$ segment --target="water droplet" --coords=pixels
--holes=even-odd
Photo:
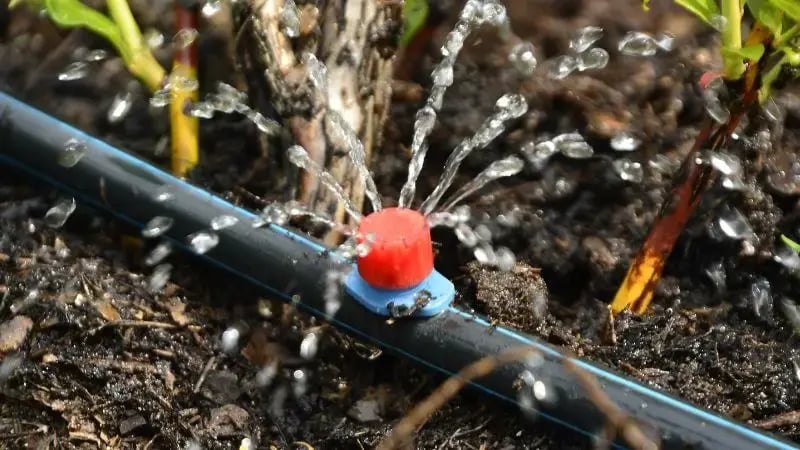
[[[238,223],[239,219],[237,217],[230,215],[220,215],[212,219],[210,223],[211,229],[217,231],[227,228],[231,227]]]
[[[756,280],[751,283],[748,295],[752,305],[754,313],[759,318],[769,319],[772,314],[773,304],[773,300],[771,292],[771,287],[769,281],[759,276]]]
[[[174,219],[170,217],[160,216],[156,216],[147,222],[141,231],[141,235],[145,238],[154,238],[162,235],[171,228],[174,222]]]
[[[505,24],[508,21],[505,7],[501,4],[493,1],[488,1],[482,5],[480,20],[495,26],[500,26]]]
[[[645,33],[632,31],[627,33],[619,43],[618,45],[618,49],[622,54],[632,56],[642,56],[647,57],[655,55],[658,46],[656,40],[651,36]]]
[[[187,240],[194,251],[199,254],[204,254],[214,248],[219,242],[219,237],[216,233],[208,231],[200,231],[187,236]]]
[[[280,133],[281,128],[279,124],[275,121],[254,110],[250,110],[246,115],[256,126],[260,132],[270,135],[275,135]]]
[[[577,67],[580,71],[600,69],[605,68],[609,61],[609,54],[605,49],[599,48],[592,48],[578,57],[577,62]]]
[[[478,238],[471,227],[464,223],[459,223],[455,228],[454,232],[458,240],[465,245],[469,247],[475,246],[478,242]]]
[[[153,199],[159,203],[163,203],[173,199],[175,195],[171,191],[169,186],[161,186],[155,193]]]
[[[763,103],[762,108],[765,117],[769,120],[774,123],[781,123],[785,120],[785,115],[783,110],[781,106],[773,99],[775,98],[770,97]]]
[[[780,244],[775,252],[772,259],[792,271],[800,270],[800,254],[786,244]]]
[[[47,225],[53,228],[59,228],[63,226],[76,208],[76,204],[74,198],[70,198],[66,199],[63,199],[58,202],[46,212],[44,219]]]
[[[732,191],[742,191],[746,190],[746,185],[743,180],[739,177],[735,176],[729,177],[723,177],[721,184],[724,189]]]
[[[576,58],[570,55],[562,55],[555,58],[551,61],[548,73],[549,78],[557,80],[561,80],[566,78],[578,68],[578,62]]]
[[[312,84],[318,91],[324,95],[327,93],[327,67],[312,53],[305,53],[303,56],[303,63],[306,69],[307,74]]]
[[[747,220],[738,209],[731,207],[725,209],[718,219],[718,225],[723,234],[728,237],[734,239],[742,239],[752,237],[754,234],[752,229]]]
[[[644,172],[641,164],[624,158],[613,161],[612,165],[615,171],[622,180],[640,184],[644,178]]]
[[[447,210],[453,207],[464,198],[480,189],[491,181],[515,175],[523,169],[524,165],[523,160],[515,156],[511,156],[495,161],[471,180],[458,189],[449,200],[444,203],[442,209]]]
[[[143,34],[143,39],[145,46],[152,50],[160,48],[165,42],[165,38],[163,34],[158,30],[154,28],[148,28]]]
[[[705,108],[710,117],[718,123],[723,124],[727,123],[730,118],[730,111],[722,104],[716,91],[712,89],[707,89],[703,91],[703,97],[705,105]]]
[[[453,66],[437,66],[432,73],[432,78],[433,84],[440,86],[448,86],[452,85],[454,76],[453,70]]]
[[[324,293],[325,307],[325,311],[328,316],[332,317],[337,313],[341,306],[341,300],[340,295],[342,286],[347,274],[344,270],[345,269],[339,270],[334,269],[327,272],[325,278],[325,289]]]
[[[84,157],[88,150],[86,142],[71,137],[64,145],[63,151],[59,156],[59,165],[69,168],[73,167]]]
[[[652,159],[648,161],[649,167],[658,172],[667,175],[672,174],[676,170],[677,170],[680,164],[672,159],[668,156],[664,154],[656,154]]]
[[[209,0],[204,3],[201,9],[201,12],[204,17],[209,18],[217,14],[221,10],[222,6],[222,0]]]
[[[474,249],[473,254],[475,258],[479,264],[493,266],[496,262],[496,256],[494,250],[490,245],[486,244],[482,244]]]
[[[133,103],[133,95],[129,92],[124,92],[126,93],[117,94],[113,100],[107,114],[107,118],[108,122],[113,124],[119,122],[126,117]]]
[[[298,145],[293,145],[287,151],[289,161],[298,167],[304,169],[317,177],[322,184],[343,204],[345,209],[351,216],[357,220],[361,220],[361,214],[345,191],[335,178],[328,172],[311,159],[305,149]]]
[[[223,352],[228,353],[233,353],[237,349],[239,340],[241,336],[241,332],[235,327],[229,327],[222,333],[221,340],[221,348]]]
[[[169,75],[168,88],[180,91],[195,91],[199,89],[199,82],[196,77],[181,75],[183,74],[173,73]]]
[[[535,48],[532,43],[526,41],[518,44],[513,47],[509,55],[509,60],[511,63],[520,74],[526,76],[533,74],[537,66],[537,61]]]
[[[263,222],[258,226],[262,226],[265,224],[270,224],[283,225],[287,223],[290,217],[283,205],[277,202],[273,202],[265,206],[261,212],[260,217]]]
[[[712,15],[709,19],[710,25],[715,29],[721,32],[724,31],[727,26],[727,18],[721,15]]]
[[[675,40],[675,36],[667,32],[661,34],[657,40],[658,47],[667,52],[671,51],[674,47]]]
[[[211,103],[202,101],[198,101],[193,103],[189,113],[191,116],[203,119],[209,119],[213,118],[214,114],[214,108]]]
[[[796,332],[800,332],[800,309],[796,303],[787,297],[783,297],[780,302],[780,306],[784,316],[789,323]]]
[[[164,108],[170,103],[170,99],[171,93],[169,89],[160,89],[153,94],[149,101],[150,105],[155,108]]]
[[[197,38],[199,34],[197,29],[191,28],[183,28],[176,33],[173,37],[172,42],[176,49],[181,49],[186,48],[193,44]]]
[[[89,66],[83,61],[77,61],[68,65],[62,72],[58,74],[58,81],[71,81],[78,80],[84,78],[88,75],[89,71]]]
[[[309,360],[313,359],[316,355],[318,350],[319,344],[319,338],[318,334],[312,332],[305,335],[300,345],[300,356],[305,359]]]
[[[246,437],[241,440],[238,450],[255,450],[255,447],[251,439],[247,437]]]
[[[565,156],[574,159],[583,159],[590,158],[594,153],[593,149],[584,139],[582,135],[573,132],[559,135],[552,139],[552,141],[560,153]]]
[[[724,265],[722,261],[718,261],[711,264],[705,271],[706,275],[707,275],[714,285],[718,292],[723,292],[726,286],[727,276]]]
[[[604,32],[603,28],[592,26],[587,26],[580,29],[570,41],[569,45],[570,49],[576,53],[582,53],[589,49],[593,45],[602,38]]]
[[[108,52],[102,49],[95,49],[88,52],[84,58],[84,61],[89,62],[98,62],[103,60],[108,57]]]
[[[308,385],[308,381],[307,376],[304,370],[300,369],[293,370],[292,377],[293,378],[292,389],[293,395],[297,398],[302,397],[307,391]]]
[[[613,149],[617,151],[622,151],[627,152],[636,150],[641,144],[641,140],[631,134],[627,132],[621,132],[614,136],[611,140],[610,144]]]
[[[725,176],[741,176],[742,172],[742,165],[739,158],[730,154],[718,152],[708,152],[706,159],[711,166]]]
[[[514,253],[506,247],[500,247],[495,250],[496,261],[496,265],[499,270],[504,271],[511,271],[514,267],[516,260]]]
[[[494,120],[503,120],[509,118],[516,118],[520,117],[526,113],[528,109],[528,104],[524,96],[517,94],[506,94],[497,99],[495,106],[498,118]]]
[[[281,11],[280,20],[280,25],[283,32],[288,38],[295,38],[299,36],[300,32],[300,22],[298,10],[294,0],[285,0],[284,5]]]
[[[166,242],[162,242],[152,249],[145,259],[145,265],[149,266],[153,266],[158,264],[162,262],[172,251],[172,247],[170,243]]]
[[[170,263],[164,263],[155,267],[147,282],[147,288],[149,292],[154,293],[160,292],[164,287],[168,281],[171,275],[173,267]]]
[[[522,145],[521,151],[528,161],[537,171],[541,171],[553,155],[558,152],[556,145],[550,140],[537,143],[529,141]]]

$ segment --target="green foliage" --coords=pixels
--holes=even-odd
[[[729,56],[737,56],[743,60],[749,60],[756,61],[760,59],[764,53],[765,49],[764,44],[758,44],[740,48],[730,48],[724,47],[721,49],[724,55]]]
[[[428,0],[405,0],[403,7],[404,30],[400,40],[400,45],[403,46],[407,45],[413,38],[426,22],[429,10]]]
[[[716,1],[717,0],[676,0],[674,1],[685,9],[689,11],[708,24],[712,24],[713,22],[712,17],[720,15],[720,9]]]
[[[751,15],[769,29],[774,35],[778,36],[782,32],[784,20],[781,10],[767,0],[748,0],[746,5]]]
[[[45,7],[50,18],[57,24],[63,27],[82,27],[86,28],[110,41],[123,57],[127,61],[132,55],[129,45],[124,41],[118,25],[105,15],[87,6],[78,0],[45,0]]]
[[[788,16],[792,18],[795,22],[800,22],[800,2],[797,2],[797,0],[768,0],[773,6],[782,11]]]
[[[54,23],[61,27],[68,28],[85,28],[103,37],[111,43],[123,59],[129,71],[135,76],[139,78],[153,91],[159,89],[164,77],[164,70],[148,49],[144,47],[141,34],[126,0],[106,0],[106,4],[111,13],[110,17],[88,6],[79,0],[11,0],[8,6],[13,7],[24,4],[39,10],[43,9]]]
[[[721,55],[725,64],[724,77],[729,80],[736,80],[742,75],[745,62],[763,60],[768,63],[762,75],[762,85],[760,89],[759,96],[762,101],[769,97],[772,85],[784,72],[783,66],[800,66],[800,5],[800,0],[672,0],[677,4],[707,23],[718,26],[720,22],[726,24],[721,31],[722,42]],[[746,30],[741,29],[744,23],[743,19],[745,14],[749,15],[769,31],[772,35],[771,45],[767,47],[761,44],[747,46],[743,36],[747,35]],[[643,7],[648,10],[650,0],[642,0]]]
[[[780,238],[785,244],[794,250],[798,252],[800,252],[800,243],[797,242],[793,240],[787,236],[783,234],[781,234]]]

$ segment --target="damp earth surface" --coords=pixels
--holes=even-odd
[[[518,263],[508,272],[474,263],[475,255],[448,229],[434,229],[438,268],[456,282],[459,305],[691,402],[796,441],[800,439],[800,360],[797,353],[797,278],[774,258],[777,233],[797,234],[797,128],[800,124],[800,96],[789,88],[775,100],[782,108],[781,122],[752,118],[729,150],[742,160],[744,190],[714,189],[699,208],[670,259],[650,313],[641,317],[621,315],[610,326],[606,307],[662,202],[675,170],[695,136],[705,106],[696,79],[718,64],[714,34],[687,14],[654,1],[650,14],[623,0],[539,2],[534,15],[528,0],[506,1],[514,40],[499,39],[495,29],[470,38],[458,60],[417,188],[420,196],[432,192],[448,153],[489,115],[497,97],[520,92],[529,102],[529,110],[488,147],[466,159],[453,186],[465,184],[491,162],[515,154],[527,162],[523,172],[472,194],[465,202],[498,243],[512,250]],[[372,448],[398,419],[442,380],[405,361],[379,352],[178,253],[4,169],[0,173],[0,417],[0,440],[10,448],[92,448],[111,444],[139,448],[237,448],[245,438],[266,448]],[[168,165],[166,120],[151,108],[148,96],[100,40],[82,31],[61,32],[32,14],[0,13],[0,87],[35,106],[157,164]],[[436,413],[415,437],[418,448],[591,448],[592,442],[541,421],[525,422],[516,413],[466,391]],[[200,123],[204,159],[191,181],[245,206],[260,210],[269,201],[287,201],[284,188],[260,161],[258,128],[243,118],[224,116]],[[412,59],[398,62],[398,82],[385,142],[372,167],[381,193],[397,199],[407,174],[409,137],[437,58],[439,42],[457,19],[458,1],[439,5],[431,43]],[[198,37],[204,55],[219,55],[218,62],[201,66],[201,79],[230,81],[225,40],[209,31]],[[675,39],[668,52],[649,47],[638,57],[618,51],[618,44],[632,30]],[[587,26],[603,28],[596,41],[577,45],[601,49],[573,67],[562,57],[575,53],[574,32]],[[168,13],[131,1],[146,28],[169,30]],[[559,135],[572,140],[559,154],[541,143]],[[169,227],[169,218],[160,218],[147,228],[155,237]],[[77,142],[68,144],[67,167],[81,150]],[[532,42],[539,67],[530,67],[531,47],[519,42]],[[207,246],[214,235],[194,237]],[[232,225],[220,217],[214,230]]]

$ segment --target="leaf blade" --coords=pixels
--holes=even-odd
[[[128,49],[121,35],[117,26],[113,21],[103,14],[84,4],[78,0],[45,0],[45,4],[48,15],[55,23],[63,27],[82,27],[87,28],[93,32],[102,36],[112,43],[114,46],[127,61],[130,56]]]
[[[675,0],[675,2],[701,19],[711,26],[712,22],[712,17],[720,15],[720,10],[715,0]]]

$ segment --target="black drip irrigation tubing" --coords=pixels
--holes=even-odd
[[[468,364],[488,355],[496,355],[510,348],[528,345],[538,349],[542,356],[535,368],[523,363],[509,364],[469,384],[486,394],[526,410],[520,403],[515,382],[523,370],[530,370],[536,378],[545,381],[549,401],[537,402],[535,415],[592,439],[602,435],[607,419],[592,403],[574,376],[563,364],[566,358],[595,378],[607,396],[622,410],[647,429],[657,430],[663,448],[749,449],[754,448],[796,449],[788,442],[705,410],[579,359],[573,359],[534,338],[506,328],[492,326],[484,319],[453,307],[432,318],[397,320],[392,324],[365,309],[342,290],[341,308],[331,317],[325,313],[325,277],[320,275],[341,265],[340,257],[304,235],[273,225],[258,230],[251,225],[258,216],[173,176],[150,164],[116,148],[0,92],[0,164],[26,173],[83,203],[140,229],[155,216],[170,216],[175,222],[162,238],[187,251],[192,251],[186,240],[187,235],[208,229],[212,219],[224,214],[236,217],[239,223],[218,232],[220,243],[199,258],[237,276],[358,338],[446,375],[452,375]],[[75,138],[86,145],[86,153],[75,166],[67,168],[58,163],[66,142]],[[162,202],[157,197],[167,191],[171,198]],[[619,440],[613,446],[625,449],[625,444]]]

